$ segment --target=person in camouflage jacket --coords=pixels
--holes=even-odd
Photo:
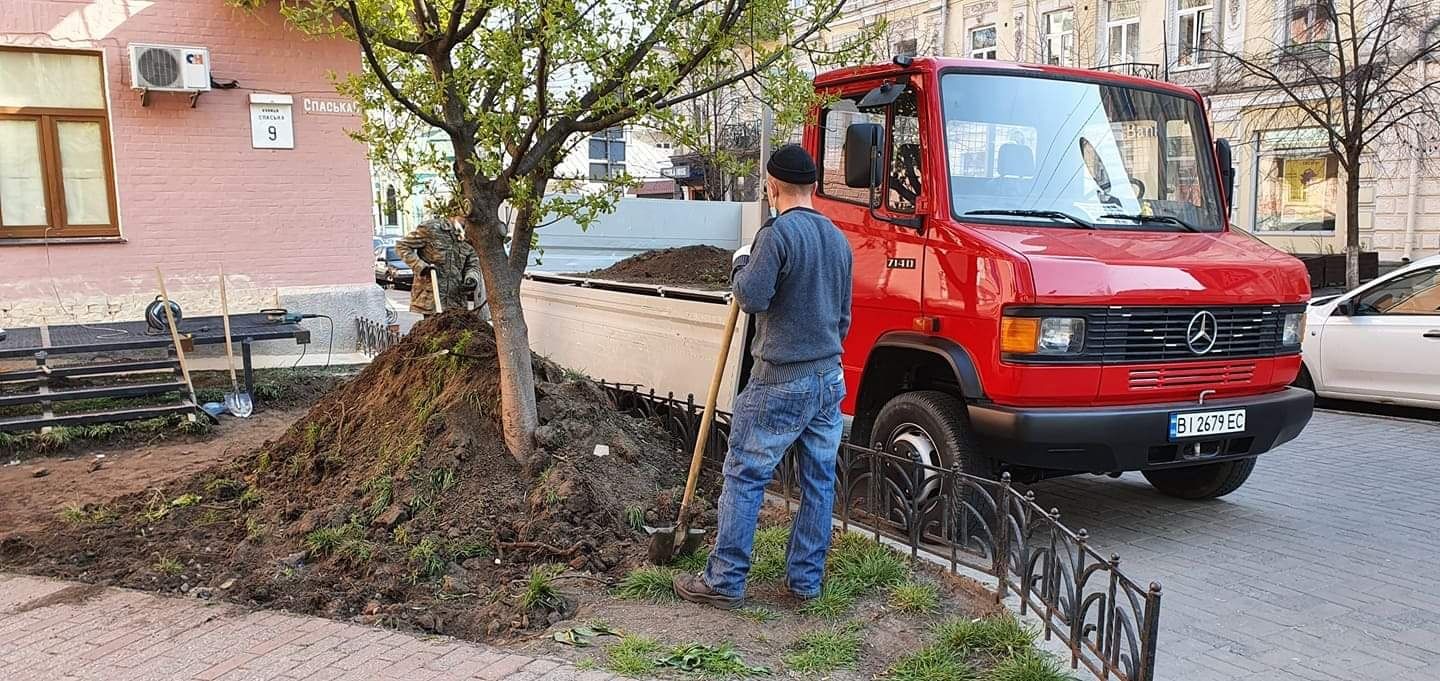
[[[410,310],[427,316],[436,313],[431,277],[438,276],[442,310],[467,309],[467,305],[481,285],[481,277],[478,267],[478,259],[471,245],[465,240],[462,227],[457,220],[432,219],[422,223],[394,244],[397,254],[414,272]]]

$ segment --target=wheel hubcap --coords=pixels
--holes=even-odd
[[[938,469],[944,467],[936,445],[924,428],[915,423],[902,423],[892,431],[889,440],[889,449],[896,455],[918,461],[927,466]],[[940,482],[938,474],[927,470],[917,492],[920,497],[928,496],[938,489]]]

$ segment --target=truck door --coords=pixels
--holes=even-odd
[[[865,89],[846,93],[821,111],[818,149],[821,176],[815,203],[818,210],[830,218],[849,238],[853,254],[852,328],[845,342],[846,351],[843,360],[849,391],[845,411],[851,413],[866,355],[880,335],[890,330],[910,330],[921,313],[921,268],[923,261],[924,239],[916,229],[885,221],[882,217],[907,217],[914,213],[921,186],[919,122],[913,85],[893,103],[882,108],[861,110],[857,105],[866,92],[879,83],[868,83]],[[849,187],[845,182],[844,145],[848,126],[859,123],[883,124],[885,136],[883,183],[876,195],[876,215],[870,212],[870,189]]]

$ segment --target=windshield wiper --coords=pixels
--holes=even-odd
[[[1203,230],[1179,218],[1168,215],[1115,214],[1105,214],[1100,217],[1102,218],[1131,220],[1143,224],[1171,224],[1176,225],[1189,232],[1202,232]]]
[[[1094,224],[1066,212],[1053,210],[1013,209],[991,209],[987,210],[973,210],[965,212],[962,216],[1011,216],[1045,218],[1069,222],[1080,228],[1087,229],[1096,229]]]

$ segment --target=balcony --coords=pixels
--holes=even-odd
[[[1122,63],[1093,66],[1092,70],[1103,71],[1154,80],[1162,80],[1161,65],[1154,63],[1143,63],[1134,62],[1130,63]]]

